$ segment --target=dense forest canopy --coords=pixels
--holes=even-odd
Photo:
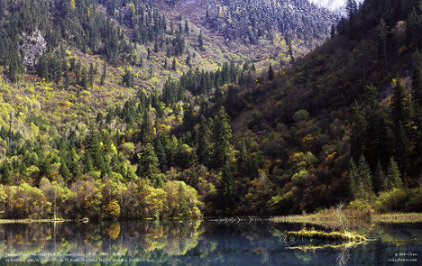
[[[44,0],[0,1],[0,43],[2,76],[0,82],[0,217],[5,218],[44,217],[59,216],[69,218],[191,218],[228,215],[266,215],[308,212],[342,203],[359,210],[394,211],[421,211],[422,201],[421,173],[422,131],[422,57],[421,53],[422,1],[389,1],[367,0],[360,6],[353,0],[347,2],[347,18],[341,19],[324,44],[302,58],[294,58],[294,39],[309,43],[331,27],[316,18],[297,15],[292,11],[280,16],[284,1],[269,1],[262,7],[252,0],[249,19],[242,20],[246,4],[241,1],[225,1],[204,12],[202,29],[182,18],[165,18],[182,3],[170,1],[163,6],[144,1]],[[205,69],[199,62],[215,47],[206,38],[209,30],[254,47],[277,39],[275,35],[282,34],[290,67],[280,68],[281,64],[258,68],[255,63],[236,59],[226,60],[218,67]],[[271,5],[275,16],[268,16],[268,21],[259,19]],[[143,81],[162,82],[162,87],[143,87]],[[306,1],[293,1],[303,4],[303,11],[313,7]],[[301,32],[291,25],[302,20]],[[167,77],[160,81],[157,71]],[[8,112],[13,112],[10,125]]]

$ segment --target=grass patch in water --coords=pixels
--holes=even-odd
[[[293,232],[295,231],[286,232],[286,239],[289,240],[293,238],[296,239],[304,238],[314,240],[338,241],[359,242],[366,241],[366,237],[350,232],[344,231],[346,232],[327,232],[314,230],[310,230],[302,229],[301,231]]]
[[[60,223],[68,221],[70,221],[71,220],[61,219],[63,218],[49,219],[31,219],[27,218],[29,219],[0,219],[0,224],[21,224],[40,223]]]
[[[422,222],[422,213],[387,213],[385,214],[376,214],[371,217],[371,221],[377,222],[388,223],[411,223]]]
[[[286,249],[293,250],[309,251],[313,251],[318,250],[331,248],[329,249],[347,249],[358,246],[365,243],[366,242],[362,241],[360,242],[348,242],[340,244],[335,244],[315,245],[302,245],[286,247]]]

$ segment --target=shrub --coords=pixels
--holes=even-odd
[[[293,175],[292,179],[292,183],[297,186],[300,186],[304,185],[309,176],[309,174],[307,170],[300,170],[299,172]]]
[[[360,211],[372,211],[372,208],[369,202],[363,199],[357,199],[349,203],[348,208],[353,210]]]
[[[410,190],[409,195],[409,200],[406,205],[405,210],[411,212],[422,212],[422,185],[421,187],[414,189]]]
[[[408,194],[405,189],[400,188],[396,188],[391,191],[387,192],[382,192],[378,197],[378,198],[375,203],[375,210],[382,213],[384,212],[395,211],[403,211],[407,201],[408,201]]]
[[[301,109],[296,112],[295,113],[293,116],[293,120],[297,123],[301,122],[302,121],[308,120],[310,115],[309,115],[308,111],[304,110],[305,109]]]

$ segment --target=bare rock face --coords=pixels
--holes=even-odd
[[[38,62],[39,58],[43,55],[46,50],[47,44],[44,38],[38,29],[30,34],[23,33],[20,39],[19,45],[19,49],[25,66],[31,69],[35,67]]]

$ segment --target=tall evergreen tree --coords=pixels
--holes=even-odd
[[[155,174],[159,173],[160,172],[159,167],[159,161],[156,154],[155,153],[154,148],[150,143],[146,143],[148,144],[143,145],[141,153],[138,154],[138,162],[137,175],[140,177],[151,177]]]
[[[403,183],[401,177],[400,171],[397,164],[394,159],[393,157],[390,159],[388,171],[386,178],[385,185],[385,190],[390,190],[394,188],[403,188]]]
[[[229,122],[229,117],[225,111],[224,107],[221,107],[218,114],[214,119],[213,124],[213,133],[214,145],[213,154],[214,158],[213,162],[215,168],[220,168],[230,161],[233,152],[233,148],[231,143],[232,135],[232,131]]]
[[[222,196],[223,206],[231,208],[234,204],[236,199],[237,190],[236,187],[236,183],[233,175],[232,170],[229,164],[226,164],[223,170],[221,182],[220,187],[220,193]]]
[[[160,138],[157,137],[155,141],[155,152],[159,161],[159,166],[161,171],[164,172],[168,169],[167,160],[165,150],[160,139]]]
[[[139,140],[144,144],[149,143],[151,142],[153,137],[154,137],[153,134],[152,124],[150,119],[148,110],[145,110],[143,116],[142,122],[140,126],[140,138]]]
[[[271,64],[270,65],[268,71],[268,80],[272,81],[274,78],[274,71]]]
[[[203,116],[201,116],[201,120],[200,124],[198,140],[198,158],[200,163],[209,166],[211,161],[211,154],[212,150],[211,143],[211,133],[210,128],[209,128],[207,119]]]
[[[107,74],[107,67],[105,63],[104,63],[103,67],[103,71],[100,81],[100,85],[103,86],[104,86],[105,81]]]

